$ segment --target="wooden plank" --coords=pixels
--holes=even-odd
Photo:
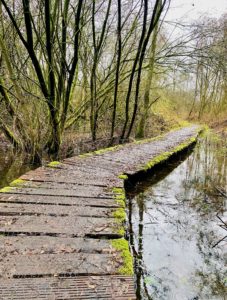
[[[52,169],[66,171],[74,173],[74,172],[78,173],[82,173],[96,176],[101,177],[107,177],[112,176],[114,175],[112,171],[110,170],[99,169],[98,167],[94,169],[95,168],[88,168],[88,166],[76,165],[72,164],[60,163],[59,165],[55,165],[57,166]],[[85,159],[86,161],[86,158]]]
[[[80,217],[76,216],[74,217],[55,217],[42,215],[40,216],[1,216],[0,221],[0,233],[15,233],[38,234],[43,234],[56,235],[63,234],[67,236],[81,236],[79,237],[88,236],[102,236],[107,237],[122,236],[116,232],[120,229],[120,225],[117,219],[107,218]]]
[[[8,255],[5,257],[1,257],[0,272],[0,278],[12,278],[24,276],[54,276],[56,277],[62,275],[94,275],[117,274],[119,269],[123,262],[121,258],[119,253],[116,252],[114,256],[111,252],[111,254],[78,253],[47,254],[35,255]]]
[[[134,281],[132,277],[128,276],[112,275],[113,276],[108,275],[104,276],[81,276],[65,278],[26,278],[20,279],[0,280],[0,299],[5,300],[29,300],[33,299],[40,300],[83,300],[87,299],[100,300],[136,300],[134,289]]]
[[[102,157],[98,157],[86,158],[85,160],[81,160],[75,159],[72,157],[73,158],[65,159],[63,162],[70,165],[80,167],[84,167],[89,170],[93,170],[102,172],[102,170],[109,171],[112,173],[117,174],[121,171],[122,167],[123,166],[119,163],[113,161],[108,164],[102,160]]]
[[[24,235],[14,236],[6,236],[0,235],[0,257],[5,257],[8,255],[29,255],[51,254],[74,253],[79,253],[83,252],[88,253],[100,253],[109,254],[113,252],[110,241],[102,239],[78,238],[59,237],[47,236],[28,236]]]
[[[74,190],[72,189],[67,189],[61,188],[57,189],[45,188],[47,187],[42,188],[41,186],[38,188],[30,188],[22,187],[24,188],[16,187],[12,187],[8,190],[5,191],[6,195],[7,193],[14,194],[35,195],[45,195],[54,196],[75,197],[96,197],[111,198],[113,194],[114,193],[102,191],[104,190],[103,189],[98,187],[93,187],[87,188],[81,187]]]
[[[110,173],[105,174],[105,172],[103,172],[99,174],[97,174],[97,170],[90,170],[88,171],[85,167],[81,168],[77,167],[73,168],[74,167],[64,164],[64,169],[60,169],[48,167],[41,167],[31,171],[27,172],[26,174],[31,178],[34,176],[41,176],[52,177],[50,176],[58,177],[62,177],[60,176],[66,177],[69,179],[72,177],[74,179],[78,178],[83,179],[83,178],[92,180],[99,179],[99,181],[102,179],[109,179]],[[70,173],[67,171],[70,170]],[[92,175],[96,175],[95,177]],[[113,177],[115,176],[110,176]]]
[[[11,203],[25,203],[50,205],[71,206],[80,206],[87,207],[85,206],[94,207],[113,207],[113,208],[117,207],[121,207],[121,205],[117,203],[115,199],[111,198],[105,198],[100,197],[98,198],[86,197],[88,198],[82,197],[67,197],[61,196],[33,195],[29,195],[4,193],[0,193],[0,203],[6,203],[4,202]]]
[[[105,218],[112,217],[114,212],[116,209],[111,208],[95,207],[91,207],[88,209],[84,209],[84,206],[75,206],[71,207],[71,206],[48,205],[37,204],[7,203],[0,203],[0,215],[41,215],[64,216],[79,216],[98,217]]]
[[[29,180],[17,184],[13,186],[13,182],[11,185],[12,187],[16,187],[19,189],[24,188],[36,188],[45,189],[64,190],[62,191],[67,190],[75,191],[79,193],[86,191],[93,192],[97,194],[110,191],[110,188],[106,186],[107,187],[103,186],[102,187],[98,186],[88,185],[84,186],[82,185],[78,185],[76,182],[72,183],[64,182],[66,183],[50,182],[30,181]]]
[[[112,218],[113,208],[119,207],[111,188],[115,186],[123,187],[123,181],[116,177],[120,173],[134,173],[155,156],[176,146],[195,134],[195,128],[184,129],[176,133],[170,133],[162,139],[144,144],[135,144],[127,145],[114,152],[109,152],[84,158],[74,158],[68,159],[55,168],[43,167],[26,174],[20,178],[28,180],[27,187],[17,187],[0,194],[0,261],[0,299],[50,299],[134,299],[133,277],[115,277],[118,272],[123,263],[120,253],[115,251],[108,240],[122,237],[122,226],[117,219]],[[58,278],[62,275],[68,278]],[[77,276],[71,278],[67,276]],[[29,278],[33,276],[38,278]]]
[[[60,183],[75,184],[79,185],[88,186],[93,185],[91,186],[106,187],[123,187],[123,181],[116,177],[112,178],[107,177],[105,178],[96,178],[88,176],[80,176],[82,177],[76,176],[69,176],[71,175],[67,174],[66,173],[64,177],[63,174],[58,174],[58,173],[50,175],[43,175],[37,174],[33,173],[35,174],[26,174],[20,177],[20,179],[25,180],[37,182],[45,182]]]

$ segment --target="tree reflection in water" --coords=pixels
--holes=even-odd
[[[227,143],[214,135],[209,134],[202,138],[192,153],[182,157],[177,161],[172,162],[142,182],[138,182],[133,189],[128,189],[130,236],[130,242],[132,246],[135,258],[135,267],[138,299],[166,299],[183,300],[210,299],[214,300],[225,299],[227,292],[227,275],[225,270],[226,252],[226,238],[217,244],[226,234],[223,226],[219,226],[221,222],[217,217],[217,213],[221,220],[226,221],[226,198],[218,190],[224,193],[227,189]]]

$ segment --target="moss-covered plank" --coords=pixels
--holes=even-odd
[[[74,190],[75,189],[53,188],[52,187],[50,183],[50,188],[40,186],[35,188],[23,187],[17,186],[19,187],[4,187],[4,188],[0,190],[0,193],[20,194],[29,195],[44,195],[55,196],[76,197],[91,197],[91,198],[95,197],[110,198],[112,197],[112,193],[106,191],[101,188],[97,187],[92,187],[92,186],[84,188],[84,187],[79,186]]]
[[[113,218],[118,212],[117,208],[103,207],[92,207],[85,209],[85,206],[70,206],[50,205],[22,203],[0,203],[0,216],[7,215],[37,215],[70,216],[83,216],[105,218],[109,218],[107,217]]]
[[[96,193],[101,193],[106,190],[108,190],[108,186],[98,186],[88,185],[87,184],[85,188],[80,184],[75,183],[77,182],[72,183],[64,182],[66,183],[61,183],[53,181],[54,182],[46,182],[30,180],[25,180],[19,179],[11,182],[9,186],[11,187],[24,188],[35,188],[64,190],[71,190],[80,192],[85,190],[83,189],[85,189],[89,191],[98,192]]]
[[[67,206],[79,206],[84,207],[88,206],[87,210],[91,208],[88,207],[124,207],[124,205],[122,205],[112,198],[98,197],[100,198],[88,197],[70,197],[60,196],[36,195],[16,194],[4,193],[0,193],[0,202],[5,203],[19,203],[42,204],[47,205],[54,206],[52,205]]]

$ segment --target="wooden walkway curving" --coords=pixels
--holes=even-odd
[[[198,128],[194,126],[181,129],[170,133],[160,138],[126,145],[67,159],[60,163],[55,162],[46,167],[41,167],[22,176],[8,187],[2,189],[0,196],[0,300],[39,299],[135,299],[132,259],[127,242],[124,238],[125,230],[124,226],[125,222],[124,182],[125,174],[132,174],[152,167],[159,162],[192,143],[197,135]]]

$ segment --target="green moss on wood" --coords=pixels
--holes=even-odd
[[[122,239],[111,240],[111,244],[114,249],[119,252],[120,255],[123,262],[123,264],[118,270],[119,274],[124,275],[133,275],[133,259],[129,249],[129,245],[127,241],[126,240],[122,238]]]
[[[114,230],[118,235],[123,236],[124,236],[125,233],[124,222],[126,219],[125,206],[126,208],[126,199],[125,192],[124,188],[118,188],[116,187],[112,189],[113,194],[114,192],[114,197],[116,201],[116,202],[120,207],[120,208],[116,210],[113,214],[114,217],[116,218],[115,223],[118,226],[115,226]]]
[[[174,154],[178,154],[177,153],[182,151],[187,148],[192,144],[196,142],[196,138],[195,137],[191,137],[193,138],[190,138],[186,141],[182,143],[176,147],[171,151],[165,152],[157,156],[147,163],[143,168],[145,171],[154,167],[154,166],[167,160]]]
[[[124,237],[125,233],[125,229],[123,225],[122,225],[118,227],[116,231],[115,229],[116,235],[117,233],[120,237]]]
[[[112,227],[112,232],[117,236],[120,238],[123,238],[125,235],[125,226],[121,221],[120,219],[115,218],[115,220]]]
[[[82,154],[81,154],[77,157],[83,158],[90,157],[96,155],[100,155],[105,153],[110,152],[117,150],[118,150],[118,149],[123,147],[123,145],[116,145],[116,146],[105,148],[104,148],[90,152]]]
[[[118,177],[119,179],[126,180],[128,179],[128,176],[124,174],[120,174]]]
[[[118,221],[122,223],[126,221],[126,214],[125,209],[121,207],[121,208],[116,209],[113,213],[112,216],[118,220]]]
[[[119,212],[115,214],[113,212],[113,216],[115,217],[112,228],[113,233],[117,235],[119,237],[124,237],[125,233],[125,222],[124,222],[126,219],[126,215],[121,213],[122,212]]]
[[[114,187],[112,190],[114,194],[124,194],[125,192],[123,188],[120,188]]]
[[[159,135],[158,136],[144,139],[143,137],[143,139],[139,139],[134,142],[134,144],[141,144],[148,143],[162,139],[168,134],[171,132],[172,132],[182,129],[182,128],[190,126],[190,123],[186,122],[182,122],[182,123],[180,126],[179,124],[175,127],[174,127],[170,130],[169,131]]]
[[[90,151],[90,153],[85,153],[78,156],[80,158],[84,158],[92,156],[93,155]]]
[[[62,164],[58,161],[53,161],[51,162],[46,166],[54,168],[59,166]]]
[[[119,148],[116,146],[114,147],[112,147],[100,149],[93,152],[93,153],[98,155],[101,154],[108,152],[114,151],[115,150]]]
[[[139,144],[137,145],[148,143],[159,140],[165,138],[165,136],[171,132],[176,131],[182,128],[186,127],[190,125],[190,123],[186,122],[185,122],[170,130],[169,131],[158,136],[145,139],[141,139],[134,141],[129,144],[134,145]],[[82,154],[77,157],[83,158],[90,157],[94,155],[100,155],[105,153],[115,151],[124,148],[125,145],[118,145],[110,147],[106,148],[103,148],[95,151]],[[198,131],[201,131],[201,127],[199,127]],[[120,178],[123,179],[125,178]]]
[[[17,179],[13,181],[10,183],[11,188],[12,187],[16,187],[20,186],[20,187],[24,185],[27,181],[26,181],[22,179]]]
[[[139,139],[134,142],[134,144],[139,144],[137,145],[148,143],[162,139],[165,135],[166,134],[163,134],[155,137],[143,139],[145,138],[142,139]]]
[[[116,188],[116,187],[112,189],[113,194],[114,192],[114,197],[116,201],[117,204],[123,208],[127,207],[126,206],[126,199],[125,192],[124,188]]]
[[[126,206],[125,202],[125,198],[115,197],[116,202],[120,207],[125,208]]]
[[[12,191],[13,189],[13,187],[8,186],[6,187],[5,187],[1,189],[0,188],[0,193],[8,193]]]
[[[172,152],[165,152],[157,156],[153,159],[147,163],[143,169],[146,170],[150,169],[156,165],[168,159],[172,154]]]

